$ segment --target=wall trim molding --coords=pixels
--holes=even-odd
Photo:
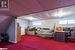
[[[17,41],[13,41],[9,40],[9,42],[13,43],[17,43]]]

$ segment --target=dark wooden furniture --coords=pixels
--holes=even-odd
[[[66,37],[67,39],[66,35],[69,33],[67,32],[55,32],[54,35],[54,39],[58,41],[66,41]]]

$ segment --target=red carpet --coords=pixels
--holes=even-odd
[[[6,43],[0,44],[0,47],[4,47],[9,49],[7,50],[75,50],[75,43],[67,43],[55,41],[51,39],[47,38],[43,38],[35,36],[23,36],[20,42],[19,42],[15,44],[7,43],[8,44],[4,44]]]

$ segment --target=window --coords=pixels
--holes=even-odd
[[[74,20],[68,20],[68,24],[75,24]]]
[[[61,20],[63,21],[59,21],[59,24],[67,24],[67,20]]]
[[[41,21],[35,21],[31,23],[33,24],[31,25],[41,25]]]
[[[59,21],[59,24],[75,24],[75,20],[61,20],[63,21]]]

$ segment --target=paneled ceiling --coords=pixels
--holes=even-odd
[[[21,19],[26,19],[26,17],[30,17],[37,18],[33,20],[43,20],[52,19],[56,19],[63,18],[61,19],[66,18],[75,18],[75,5],[70,6],[61,8],[60,8],[47,11],[36,13],[28,15],[17,17]]]
[[[54,9],[57,8],[68,6],[73,5],[75,4],[75,0],[9,0],[9,10],[7,11],[0,11],[0,14],[4,14],[2,13],[14,16],[21,16],[29,14],[38,13],[36,12],[41,12]]]

